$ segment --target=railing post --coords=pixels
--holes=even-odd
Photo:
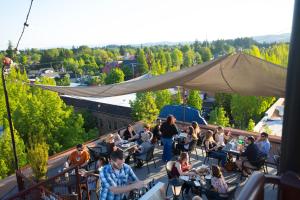
[[[25,189],[24,184],[23,178],[18,174],[21,173],[20,170],[17,170],[16,173],[16,177],[17,181],[18,189],[19,192]]]
[[[78,200],[82,200],[82,196],[81,192],[80,181],[81,178],[79,172],[79,166],[76,166],[75,170],[76,176],[76,188],[78,196]]]

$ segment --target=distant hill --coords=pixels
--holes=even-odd
[[[253,39],[258,42],[261,43],[266,43],[283,42],[290,42],[290,33],[282,33],[284,34],[272,35],[255,36],[254,35]]]

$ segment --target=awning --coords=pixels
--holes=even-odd
[[[181,86],[188,89],[195,89],[210,92],[236,93],[242,95],[267,96],[284,97],[285,93],[285,86],[287,70],[283,67],[249,55],[241,53],[230,55],[228,55],[188,68],[183,69],[179,71],[166,73],[166,74],[145,79],[139,80],[129,81],[117,84],[98,86],[72,87],[64,86],[57,86],[35,85],[48,90],[55,91],[61,94],[88,97],[107,97],[139,92],[161,90],[177,86]]]

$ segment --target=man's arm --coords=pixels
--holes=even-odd
[[[116,194],[125,193],[129,192],[135,189],[139,189],[145,186],[144,182],[142,181],[135,181],[137,182],[124,186],[112,186],[108,189],[113,193]]]

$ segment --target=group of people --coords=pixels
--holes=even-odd
[[[101,190],[100,199],[122,199],[127,192],[144,187],[144,183],[138,179],[129,165],[125,163],[125,159],[124,152],[118,148],[118,144],[123,143],[125,140],[130,142],[135,141],[138,145],[132,149],[133,157],[144,154],[152,147],[153,143],[157,143],[161,142],[163,146],[163,161],[170,161],[172,157],[173,136],[180,134],[176,125],[176,120],[174,116],[170,115],[164,123],[158,120],[156,126],[151,130],[149,125],[145,125],[143,131],[136,134],[130,124],[122,134],[109,134],[105,140],[109,153],[109,159],[108,163],[102,159],[98,161],[96,165],[99,169],[99,178],[101,182]],[[208,155],[220,160],[222,166],[212,165],[211,167],[212,177],[211,184],[215,191],[219,193],[225,193],[229,190],[222,173],[228,157],[228,153],[222,150],[224,146],[231,138],[230,132],[224,133],[223,127],[218,127],[214,132],[209,130],[204,133],[200,129],[198,123],[193,123],[187,129],[187,136],[183,142],[177,145],[182,150],[179,158],[172,167],[172,175],[175,177],[186,175],[190,176],[196,173],[192,170],[192,166],[189,162],[189,154],[187,153],[193,145],[198,143],[200,139]],[[267,133],[263,132],[256,141],[253,136],[246,137],[246,148],[242,150],[240,159],[236,160],[236,166],[244,174],[249,174],[248,168],[259,167],[261,157],[266,158],[271,148]],[[76,151],[72,152],[68,159],[69,166],[79,165],[83,167],[87,165],[90,157],[88,152],[81,143],[76,146]],[[184,183],[182,187],[186,194],[190,192],[191,185]]]

